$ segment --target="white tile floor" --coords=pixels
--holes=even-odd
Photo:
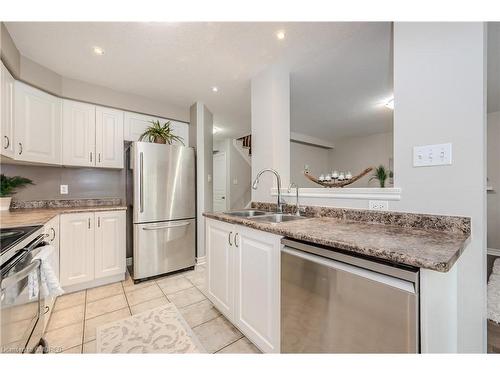
[[[210,353],[259,353],[259,351],[241,332],[222,316],[204,295],[205,271],[204,266],[197,266],[195,270],[137,284],[128,276],[125,281],[61,296],[57,300],[47,328],[46,337],[52,352],[59,353],[95,353],[95,342],[96,328],[101,325],[125,318],[171,302],[175,304],[202,344]]]

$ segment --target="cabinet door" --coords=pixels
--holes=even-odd
[[[95,212],[95,277],[96,279],[125,273],[126,260],[125,229],[125,211],[110,211],[106,212]]]
[[[59,279],[59,260],[60,256],[59,251],[59,226],[60,220],[59,216],[57,216],[50,220],[44,227],[44,231],[46,235],[46,242],[53,246],[54,251],[49,259],[52,268],[58,279]],[[45,307],[44,310],[45,315],[44,318],[44,333],[48,323],[56,298],[53,296],[49,296],[44,298]]]
[[[48,164],[58,165],[62,165],[62,154],[61,150],[62,130],[61,126],[62,112],[62,100],[49,94],[20,82],[16,81],[15,86],[15,156],[17,160]]]
[[[123,168],[124,163],[123,124],[124,122],[123,111],[121,111],[105,107],[96,106],[96,151],[97,157],[95,166],[107,168]]]
[[[151,125],[151,121],[158,119],[153,116],[146,115],[130,112],[125,112],[124,117],[125,121],[124,126],[124,140],[129,141],[139,141],[139,137],[143,134],[147,127]]]
[[[236,235],[235,242],[235,259],[234,263],[235,277],[235,296],[234,323],[242,332],[264,352],[278,353],[280,348],[280,263],[281,237],[267,233],[240,226],[235,226]]]
[[[60,280],[63,287],[90,281],[94,279],[94,213],[77,213],[73,214],[65,214],[60,216]]]
[[[14,103],[14,88],[15,80],[5,66],[1,62],[0,65],[1,89],[0,93],[1,111],[0,109],[1,118],[0,116],[1,125],[0,129],[1,133],[1,145],[0,154],[8,157],[13,158],[15,153],[14,148],[14,110],[15,112]]]
[[[63,140],[62,148],[63,154],[63,165],[72,166],[95,166],[95,106],[89,104],[63,99],[63,126],[62,126]]]
[[[231,319],[233,312],[233,247],[229,244],[233,239],[234,234],[233,225],[213,220],[206,219],[206,248],[207,264],[208,268],[207,273],[207,293],[209,298],[216,307],[227,317]]]

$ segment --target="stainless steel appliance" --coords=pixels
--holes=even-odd
[[[287,353],[419,353],[419,270],[411,267],[399,267],[345,254],[326,247],[314,246],[294,240],[282,239],[283,247],[281,257],[281,351]]]
[[[133,231],[133,279],[138,280],[193,267],[195,263],[196,205],[195,156],[193,148],[174,145],[169,145],[140,142],[133,142],[130,149],[130,165],[133,175],[132,213]]]
[[[0,353],[28,353],[36,351],[40,345],[45,353],[48,347],[46,341],[42,338],[44,322],[44,302],[37,288],[29,288],[29,278],[34,277],[41,286],[40,260],[34,258],[38,252],[38,248],[45,244],[44,239],[43,226],[29,226],[31,227],[11,228],[0,230],[1,242],[1,255],[0,272],[1,276],[0,287],[0,318],[1,330]]]

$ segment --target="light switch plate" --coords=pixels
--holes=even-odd
[[[442,144],[419,146],[415,146],[413,149],[413,166],[416,167],[447,165],[452,165],[452,143],[446,143]]]
[[[64,195],[67,194],[68,194],[68,185],[60,185],[60,194]]]
[[[388,201],[380,200],[369,200],[369,210],[373,210],[386,211],[388,210]]]

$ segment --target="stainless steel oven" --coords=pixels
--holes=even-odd
[[[31,231],[8,249],[2,248],[2,257],[0,287],[0,318],[1,330],[0,353],[26,353],[35,352],[39,346],[43,347],[45,353],[47,349],[46,342],[42,339],[44,322],[44,302],[41,297],[40,291],[41,283],[41,261],[35,258],[39,247],[44,245],[45,236],[41,227]]]

